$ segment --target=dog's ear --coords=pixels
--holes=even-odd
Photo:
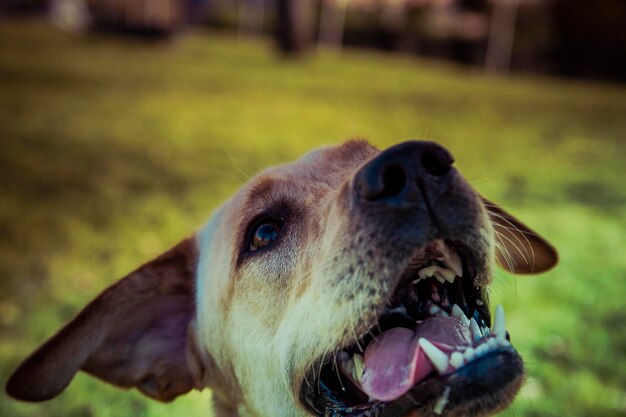
[[[500,266],[510,272],[517,274],[535,274],[544,272],[555,266],[558,261],[558,254],[555,248],[537,233],[495,204],[484,198],[483,202],[487,210],[495,231],[496,253],[496,258]]]
[[[126,388],[136,387],[147,396],[162,401],[168,401],[195,388],[202,388],[195,384],[194,340],[190,328],[195,318],[194,288],[197,248],[195,237],[184,240],[168,251],[137,269],[106,290],[82,310],[79,315],[44,344],[19,366],[7,383],[7,393],[17,399],[28,401],[42,401],[55,397],[65,389],[79,369],[115,385]]]

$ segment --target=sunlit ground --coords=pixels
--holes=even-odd
[[[166,44],[127,42],[117,38],[77,37],[58,32],[39,23],[1,22],[0,33],[0,380],[3,384],[14,366],[107,285],[201,226],[212,210],[251,175],[264,167],[293,159],[312,148],[359,135],[382,147],[410,138],[426,138],[441,141],[455,154],[459,168],[483,194],[510,210],[550,239],[561,251],[560,267],[544,276],[517,278],[499,271],[492,289],[493,300],[504,304],[513,341],[527,362],[528,383],[506,416],[613,416],[626,413],[626,188],[624,178],[626,158],[626,88],[619,86],[516,76],[509,79],[485,79],[480,73],[428,61],[392,55],[349,51],[341,55],[321,54],[303,61],[282,60],[265,41],[237,39],[231,35],[198,31]],[[165,405],[149,401],[136,392],[121,391],[81,374],[60,397],[44,404],[24,405],[1,395],[1,416],[176,416],[209,415],[210,393],[192,394]]]

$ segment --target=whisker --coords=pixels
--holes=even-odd
[[[504,258],[507,265],[511,271],[514,271],[514,264],[515,264],[511,256],[511,255],[506,247],[503,243],[501,237],[496,231],[495,235],[496,239],[495,243],[496,247],[502,254]]]
[[[520,254],[527,265],[532,265],[528,260],[525,255],[523,251],[518,247],[518,245],[505,235],[501,233],[497,232],[496,232],[498,236],[507,240]]]
[[[230,160],[233,164],[244,177],[244,182],[247,182],[252,176],[253,178],[253,174],[246,172],[242,166],[236,161],[228,150],[226,150],[226,152]]]
[[[512,227],[514,231],[517,231],[525,240],[528,245],[529,250],[530,248],[530,253],[532,261],[529,265],[535,265],[536,260],[534,250],[532,245],[530,241],[522,230],[521,230],[515,225],[510,221],[504,217],[496,213],[489,213],[494,215],[504,221]],[[515,232],[513,235],[519,242],[523,246],[525,246],[521,240]],[[509,230],[506,226],[500,224],[499,226]]]
[[[342,391],[346,391],[344,386],[340,375],[340,371],[337,365],[336,358],[337,360],[337,352],[336,349],[333,353],[333,358],[334,366],[335,370],[342,389]]]

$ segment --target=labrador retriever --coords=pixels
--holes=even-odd
[[[265,417],[298,416],[492,416],[510,404],[523,382],[523,362],[511,343],[502,307],[496,307],[492,316],[487,292],[495,263],[516,274],[540,273],[556,265],[558,255],[552,245],[512,216],[477,193],[453,166],[454,159],[445,148],[432,142],[411,140],[381,151],[364,141],[354,140],[338,146],[314,150],[293,163],[267,169],[247,183],[214,213],[204,228],[106,289],[68,324],[24,361],[9,379],[6,392],[19,400],[46,401],[63,392],[79,369],[122,388],[134,387],[151,398],[167,402],[193,389],[212,388],[216,416]]]

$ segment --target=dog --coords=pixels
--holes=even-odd
[[[342,416],[487,416],[508,407],[523,382],[523,362],[510,342],[502,307],[496,307],[492,321],[487,290],[497,264],[516,274],[541,273],[557,264],[557,253],[552,245],[505,211],[479,195],[455,169],[452,154],[435,142],[409,141],[381,151],[362,140],[351,140],[342,145],[314,150],[293,163],[267,169],[244,185],[234,196],[214,212],[208,223],[198,232],[109,287],[19,366],[7,383],[7,394],[24,401],[45,401],[63,392],[79,369],[121,388],[136,388],[149,397],[166,403],[193,389],[212,388],[216,417]]]

